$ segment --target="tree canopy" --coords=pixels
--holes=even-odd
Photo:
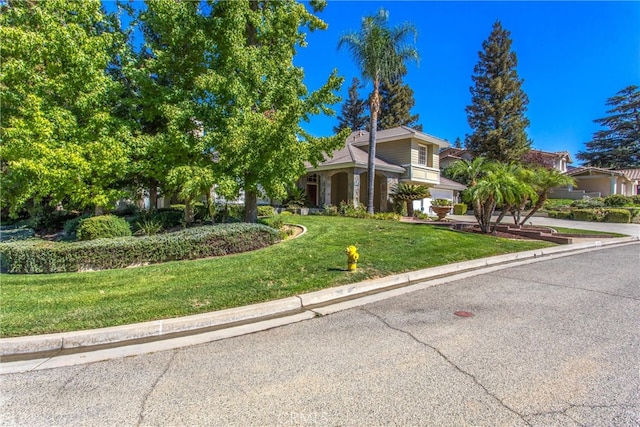
[[[611,107],[607,112],[608,116],[593,121],[606,128],[594,133],[592,140],[586,143],[586,151],[579,152],[576,157],[590,166],[619,169],[632,168],[640,168],[640,88],[634,84],[623,89],[607,100],[606,105]]]
[[[354,131],[367,128],[369,120],[366,114],[366,101],[365,101],[359,97],[358,90],[361,86],[359,79],[354,77],[351,85],[348,90],[348,99],[343,103],[341,113],[338,117],[338,126],[333,128],[334,132],[337,133],[344,129],[350,129]]]
[[[397,78],[387,81],[382,81],[380,88],[380,108],[378,126],[381,130],[394,128],[400,126],[407,126],[422,131],[422,126],[419,122],[419,114],[412,114],[411,110],[415,105],[414,93],[410,86],[403,81],[403,76],[406,75],[406,68]]]
[[[523,80],[519,78],[517,71],[517,58],[511,47],[510,32],[502,28],[500,21],[495,21],[490,37],[482,43],[483,50],[479,52],[479,60],[474,69],[471,103],[466,109],[469,124],[473,132],[465,138],[465,147],[475,155],[503,162],[518,161],[524,153],[530,149],[531,143],[526,133],[529,122],[525,115],[527,108],[528,98],[522,88]]]

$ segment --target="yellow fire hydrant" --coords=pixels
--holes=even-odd
[[[357,262],[359,258],[359,255],[357,251],[357,247],[356,247],[352,245],[346,248],[346,249],[348,268],[349,271],[355,271],[357,266]]]

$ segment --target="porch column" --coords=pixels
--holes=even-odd
[[[611,176],[610,179],[610,195],[617,194],[617,177],[613,176]]]
[[[380,207],[382,212],[388,212],[392,210],[390,204],[392,190],[394,186],[398,184],[399,180],[397,177],[390,177],[386,176],[384,180],[382,180],[381,197],[382,198]]]
[[[350,200],[354,207],[357,207],[359,203],[360,187],[360,175],[359,171],[355,170],[353,173],[348,173],[348,196]]]
[[[324,190],[320,190],[324,198],[326,204],[330,206],[332,200],[331,195],[331,187],[332,177],[333,176],[328,173],[326,174],[322,174],[321,181],[324,182],[323,189]]]

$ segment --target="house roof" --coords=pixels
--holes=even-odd
[[[560,159],[564,158],[567,163],[573,163],[570,153],[567,151],[550,152],[539,150],[532,149],[523,156],[523,161],[536,161],[546,163],[554,160],[560,158]]]
[[[329,155],[325,155],[325,161],[319,163],[317,167],[313,167],[309,162],[304,163],[307,170],[313,170],[334,169],[344,167],[359,167],[368,168],[368,153],[360,148],[356,147],[347,142],[344,147],[335,151]],[[399,173],[403,173],[407,170],[400,166],[389,163],[376,157],[375,162],[376,169]]]
[[[567,171],[566,174],[570,176],[592,175],[597,174],[605,175],[610,176],[621,176],[628,179],[628,180],[633,181],[640,178],[640,169],[617,170],[609,169],[587,166],[582,166]]]
[[[439,153],[440,160],[442,160],[448,158],[459,160],[463,159],[463,155],[468,152],[467,150],[453,147],[449,147],[442,149]]]
[[[382,143],[407,138],[411,138],[428,143],[434,144],[440,147],[448,147],[449,143],[445,140],[419,131],[406,126],[400,126],[389,129],[376,131],[376,143]],[[369,132],[361,130],[352,133],[347,139],[347,142],[357,146],[367,145],[369,141]]]
[[[455,181],[445,178],[441,176],[440,179],[440,184],[434,186],[434,188],[436,188],[454,190],[462,191],[468,188],[464,185]]]

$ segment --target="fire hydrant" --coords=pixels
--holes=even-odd
[[[348,268],[349,271],[355,271],[357,266],[357,262],[359,258],[359,255],[357,251],[357,247],[356,247],[352,245],[346,248],[346,249]]]

